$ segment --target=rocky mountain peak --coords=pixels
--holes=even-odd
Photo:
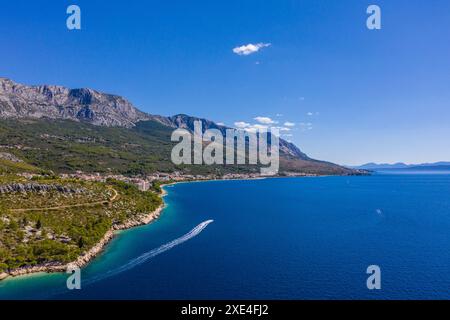
[[[96,125],[115,126],[123,126],[128,127],[133,126],[135,122],[148,119],[149,116],[135,108],[130,102],[120,96],[102,93],[88,88],[72,89],[61,86],[48,85],[32,86],[26,86],[5,78],[0,78],[0,118],[36,118],[69,119],[77,121],[85,121]]]

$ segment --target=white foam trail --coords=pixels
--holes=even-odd
[[[103,274],[87,280],[82,281],[82,287],[104,279],[118,274],[124,272],[144,263],[150,259],[175,247],[193,238],[201,233],[208,225],[215,220],[208,220],[201,223],[184,235],[159,247],[145,253],[138,257],[133,259],[124,265],[115,269],[109,271]]]

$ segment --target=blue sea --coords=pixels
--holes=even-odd
[[[0,299],[262,299],[450,299],[450,174],[377,174],[372,176],[292,178],[238,181],[216,181],[196,183],[184,183],[166,187],[168,194],[165,199],[167,206],[159,220],[149,225],[121,232],[95,260],[82,270],[82,290],[66,290],[67,274],[41,274],[0,281]],[[372,264],[381,268],[381,290],[369,290],[366,285],[367,269]]]

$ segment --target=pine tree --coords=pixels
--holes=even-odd
[[[78,246],[80,249],[84,247],[84,241],[83,237],[80,237],[78,241]]]

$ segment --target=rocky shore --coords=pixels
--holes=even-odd
[[[20,184],[22,183],[14,183],[12,184],[4,185],[0,185],[0,194],[19,192],[23,193],[30,192],[43,192],[56,191],[61,193],[65,193],[67,194],[72,193],[77,194],[82,193],[86,190],[80,188],[76,189],[60,185],[50,185],[34,183]]]
[[[59,263],[50,263],[39,265],[19,268],[6,273],[0,273],[0,281],[10,277],[14,277],[37,273],[44,273],[65,272],[75,267],[81,268],[87,264],[97,256],[98,256],[108,243],[114,238],[116,231],[124,230],[139,226],[146,225],[159,218],[165,206],[164,202],[154,211],[141,217],[129,220],[122,224],[115,225],[110,228],[96,245],[80,256],[74,261],[67,264]],[[162,198],[167,193],[163,190]]]

